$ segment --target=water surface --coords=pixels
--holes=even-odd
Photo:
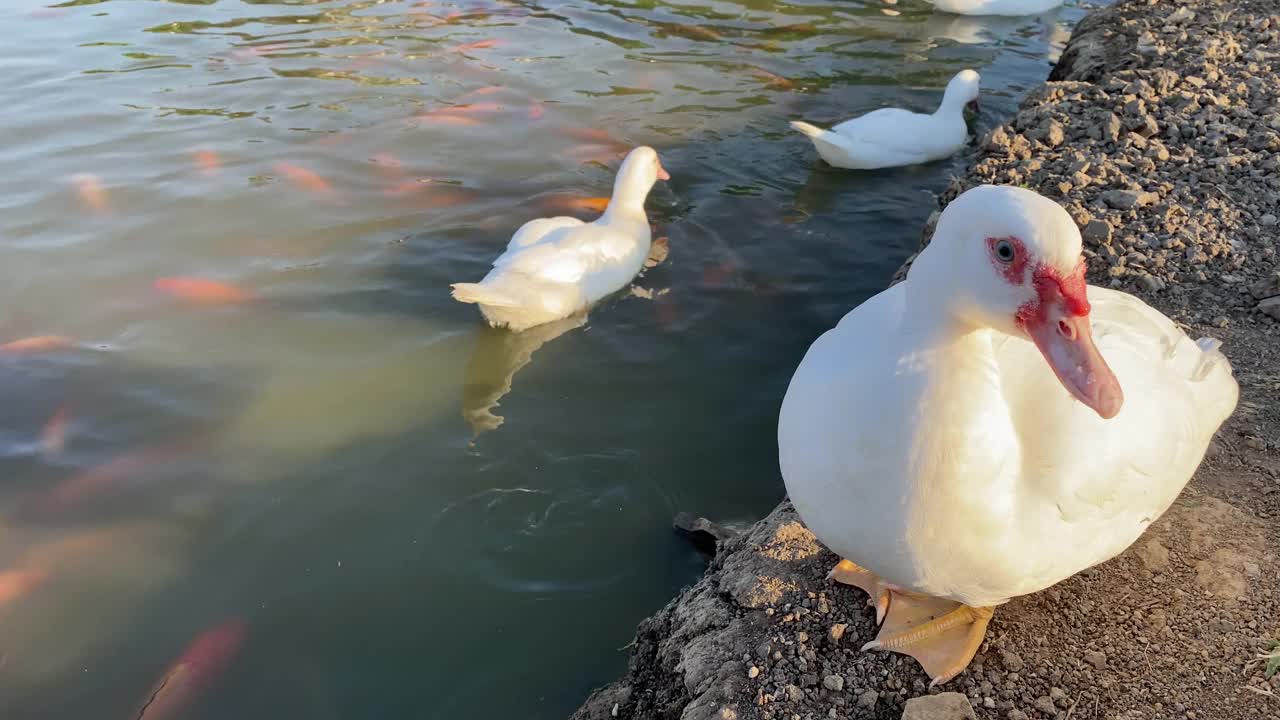
[[[984,75],[982,128],[1010,115],[1020,94],[1046,76],[1048,58],[1080,11],[1069,8],[1044,18],[977,20],[937,14],[920,2],[435,1],[81,0],[50,6],[15,0],[0,8],[3,172],[0,176],[0,342],[51,335],[44,350],[0,353],[0,714],[7,718],[132,718],[196,636],[237,622],[223,662],[198,645],[186,718],[559,718],[624,668],[633,626],[701,572],[703,560],[669,529],[679,509],[741,524],[763,515],[782,495],[774,448],[777,405],[806,346],[851,307],[877,290],[914,246],[933,199],[964,161],[859,175],[827,168],[785,121],[801,117],[823,124],[889,104],[931,111],[952,74],[970,66]],[[451,302],[448,283],[480,278],[520,222],[561,210],[560,201],[608,194],[619,149],[644,142],[657,148],[672,176],[648,202],[657,233],[670,237],[670,258],[580,321],[513,335],[483,328],[475,308]],[[190,279],[225,283],[193,301]]]

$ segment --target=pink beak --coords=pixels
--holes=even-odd
[[[1033,282],[1039,298],[1019,312],[1019,321],[1042,354],[1063,386],[1077,399],[1094,410],[1101,418],[1110,419],[1119,413],[1124,401],[1123,393],[1117,379],[1093,342],[1089,317],[1090,310],[1085,291],[1083,262],[1070,277],[1062,278],[1051,269],[1041,268],[1035,272]]]
[[[670,176],[659,160],[657,167],[657,177],[659,180],[666,181],[670,180]]]

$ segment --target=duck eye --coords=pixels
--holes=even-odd
[[[998,259],[1002,262],[1009,263],[1014,259],[1016,253],[1012,243],[1007,240],[999,240],[994,247],[994,251]]]

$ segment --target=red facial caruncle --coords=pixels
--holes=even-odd
[[[1015,322],[1036,345],[1064,387],[1075,397],[1106,419],[1114,417],[1123,405],[1123,393],[1115,376],[1093,342],[1084,262],[1080,260],[1068,275],[1064,275],[1051,265],[1034,264],[1022,241],[1015,237],[987,238],[986,245],[991,261],[1003,279],[1016,287],[1029,283],[1035,291],[1035,298],[1022,304],[1015,313]]]

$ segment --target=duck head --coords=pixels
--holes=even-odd
[[[962,113],[966,107],[975,111],[979,110],[980,75],[972,69],[965,69],[956,74],[949,82],[946,88],[940,110],[945,111],[958,111]]]
[[[931,243],[921,254],[909,273],[912,294],[922,293],[936,301],[944,313],[971,327],[987,327],[1032,341],[1067,391],[1103,418],[1115,417],[1123,403],[1122,387],[1093,342],[1081,237],[1074,221],[1059,205],[1029,190],[1017,187],[988,185],[974,188],[958,196],[941,214]]]
[[[663,167],[655,150],[646,146],[641,146],[632,150],[625,158],[617,174],[612,197],[609,206],[643,210],[644,202],[656,181],[670,179],[669,175]]]

